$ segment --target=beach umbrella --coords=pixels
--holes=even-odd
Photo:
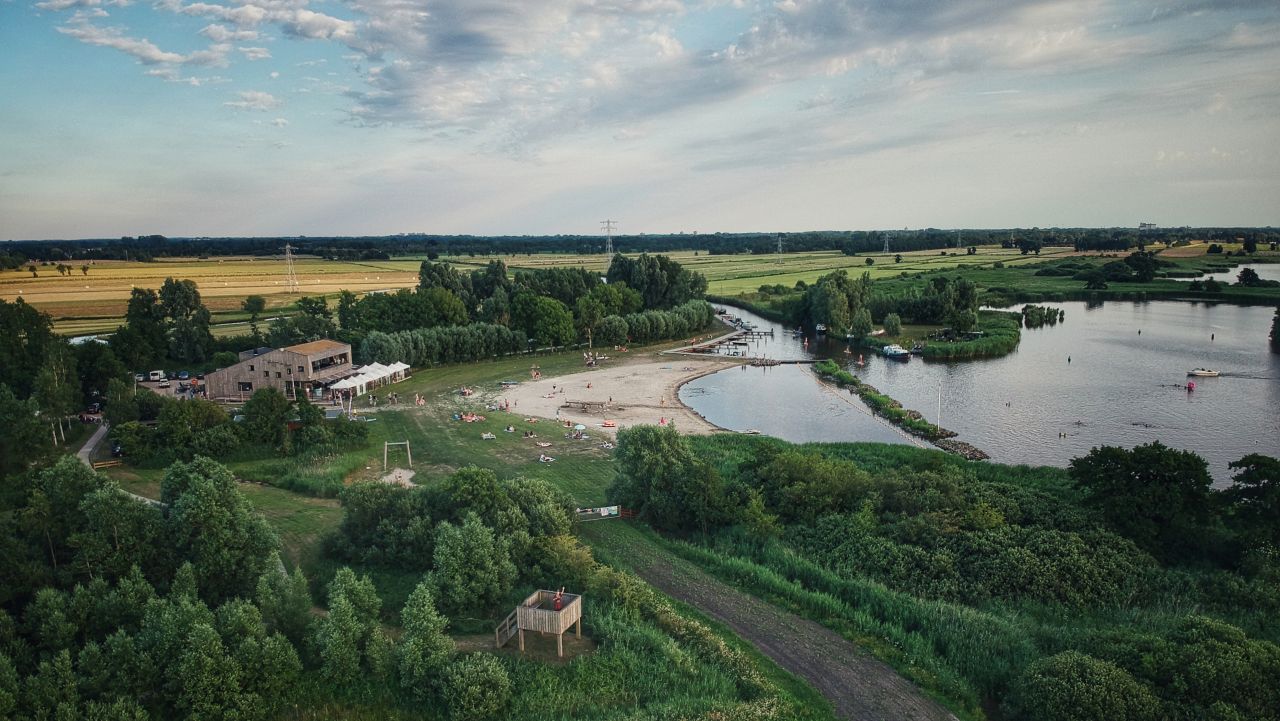
[[[578,424],[574,426],[574,430],[579,430],[579,431],[587,429],[586,428],[586,426],[582,424]]]

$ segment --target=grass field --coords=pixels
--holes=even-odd
[[[1071,248],[1046,248],[1040,256],[1023,255],[1016,249],[1003,249],[997,246],[982,246],[975,255],[967,255],[964,249],[943,251],[937,250],[901,253],[902,263],[894,263],[895,253],[873,253],[848,256],[839,251],[821,251],[775,255],[710,255],[704,252],[686,251],[667,254],[683,266],[704,275],[708,281],[708,292],[717,295],[734,295],[758,289],[763,284],[792,286],[798,281],[812,282],[822,275],[842,268],[854,273],[868,270],[874,278],[892,277],[902,273],[991,264],[999,260],[1012,267],[1076,254]],[[607,258],[602,255],[539,255],[504,258],[511,269],[558,267],[562,266],[579,267],[603,273],[607,270]],[[450,260],[461,268],[481,268],[488,259],[478,258],[473,261]],[[872,267],[865,264],[868,257],[874,260]]]

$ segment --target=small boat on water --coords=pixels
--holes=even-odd
[[[827,328],[824,324],[818,323],[815,327],[816,332],[821,334],[826,332]]]
[[[1204,377],[1220,377],[1220,371],[1202,368],[1197,368],[1187,372],[1187,376]]]
[[[759,435],[762,433],[756,429],[748,429],[742,432],[742,434],[749,435]]]
[[[882,354],[889,359],[900,360],[909,360],[911,355],[909,351],[896,344],[885,345],[881,350]]]

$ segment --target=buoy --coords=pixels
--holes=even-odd
[[[1196,386],[1194,381],[1188,382],[1188,383],[1186,388],[1188,392],[1192,392],[1194,391]]]

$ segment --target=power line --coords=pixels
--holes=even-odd
[[[299,293],[299,283],[294,264],[293,248],[290,244],[286,244],[285,249],[286,277],[287,293]]]
[[[617,229],[617,221],[605,219],[601,223],[601,229],[606,233],[606,239],[605,254],[610,257],[614,254],[614,250],[612,236],[613,231]]]

